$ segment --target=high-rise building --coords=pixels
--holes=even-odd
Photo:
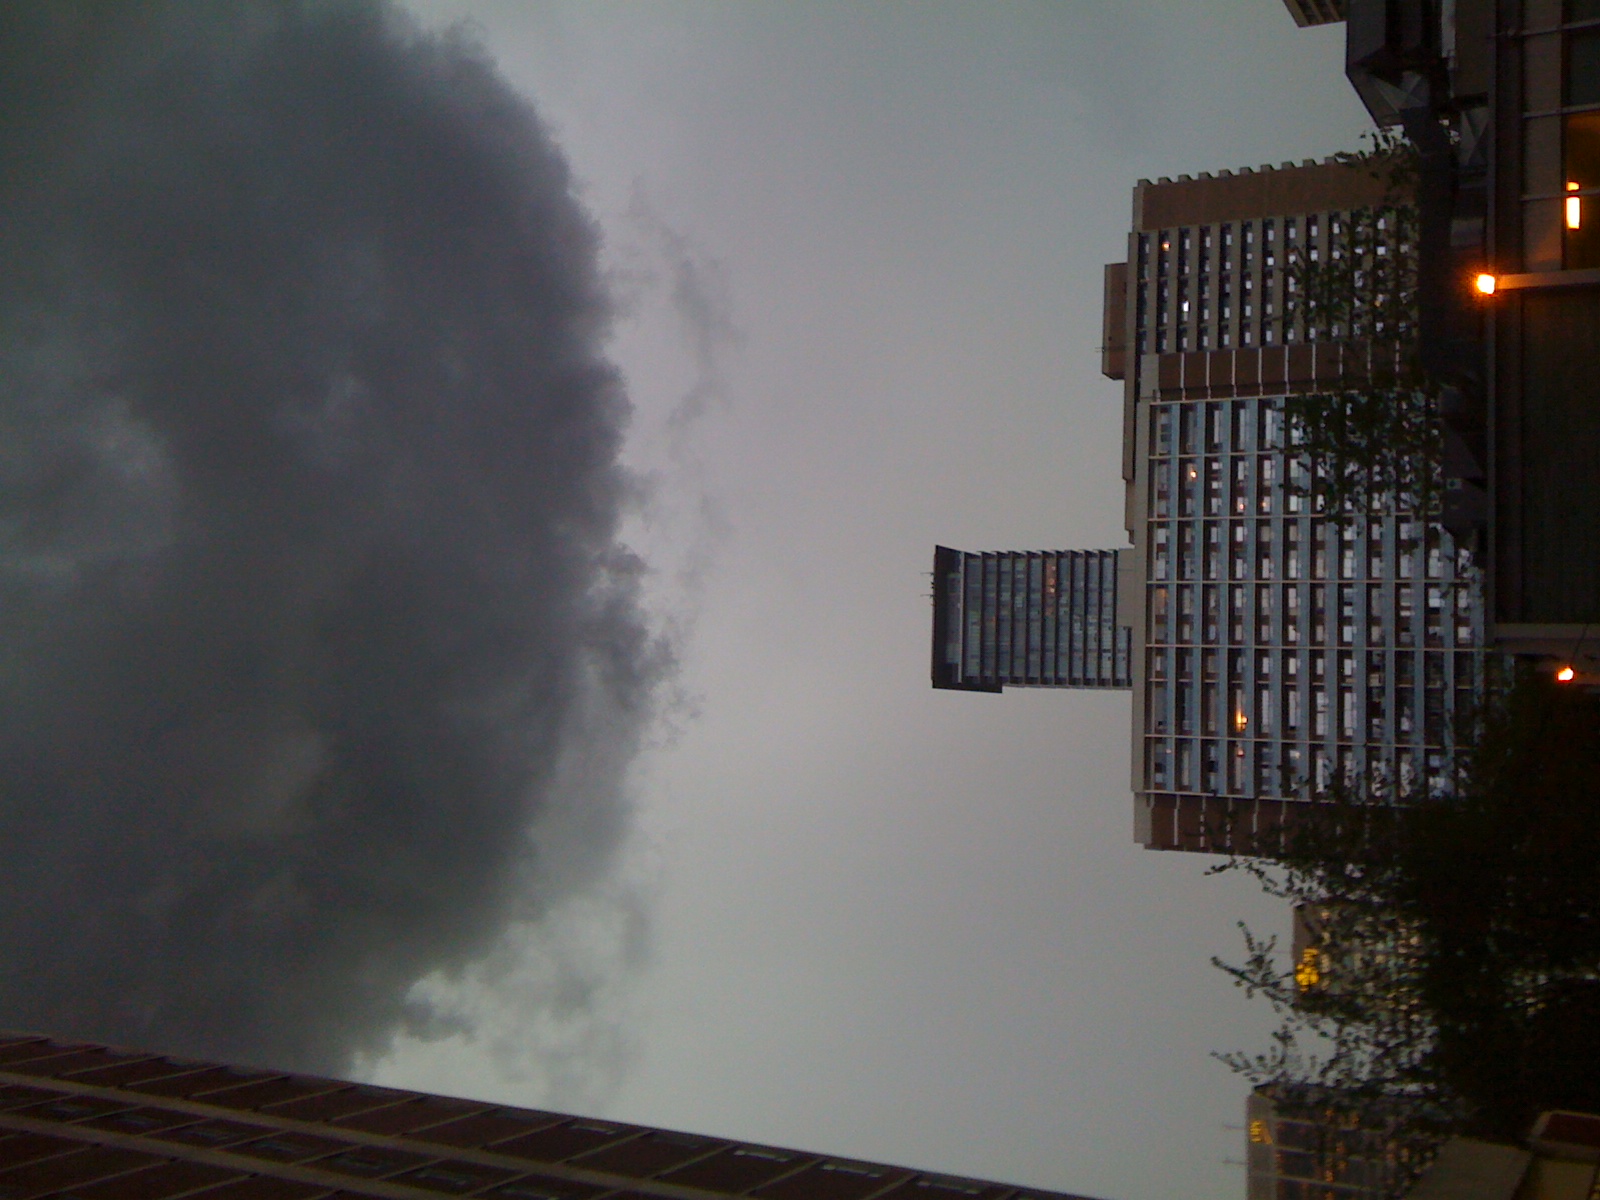
[[[1399,1193],[1416,1200],[1556,1200],[1593,1196],[1600,1188],[1600,1115],[1562,1110],[1542,1111],[1520,1145],[1456,1136],[1442,1142],[1405,1119],[1404,1108],[1392,1101],[1309,1087],[1270,1086],[1256,1089],[1247,1102],[1247,1195],[1250,1200],[1381,1200]]]
[[[1401,800],[1447,786],[1454,759],[1457,714],[1472,707],[1482,672],[1483,587],[1469,544],[1389,502],[1339,514],[1314,509],[1311,462],[1291,443],[1285,403],[1292,395],[1358,389],[1398,366],[1394,346],[1352,339],[1349,329],[1308,322],[1292,265],[1326,263],[1344,253],[1353,215],[1385,205],[1388,183],[1358,166],[1332,160],[1138,182],[1127,262],[1106,269],[1103,373],[1124,383],[1123,479],[1130,552],[971,555],[940,548],[935,563],[933,673],[936,686],[996,691],[1005,683],[1132,688],[1135,837],[1149,848],[1212,851],[1243,848],[1274,836],[1299,803],[1340,780],[1384,799]],[[1097,627],[1093,591],[1062,590],[1062,563],[1101,564]],[[1099,630],[1100,673],[1061,655],[1082,626],[1086,643]],[[1377,255],[1415,253],[1392,224],[1378,231]],[[1117,563],[1109,591],[1104,568]]]
[[[0,1195],[9,1200],[60,1197],[88,1200],[351,1200],[357,1197],[422,1200],[448,1195],[517,1200],[714,1200],[731,1197],[801,1200],[1075,1200],[1059,1193],[717,1138],[329,1079],[166,1057],[31,1035],[0,1034]]]
[[[1247,1197],[1258,1200],[1385,1200],[1417,1175],[1434,1146],[1431,1138],[1407,1131],[1402,1111],[1371,1100],[1358,1104],[1340,1103],[1339,1092],[1309,1087],[1254,1089],[1247,1102]]]
[[[1131,558],[1130,550],[967,553],[940,546],[935,549],[932,678],[935,688],[997,692],[1005,685],[1088,688],[1129,688],[1132,632],[1127,613],[1131,602],[1118,565]]]
[[[1393,799],[1444,785],[1454,749],[1454,714],[1479,684],[1481,597],[1470,557],[1446,532],[1392,507],[1336,514],[1312,511],[1308,461],[1289,444],[1285,397],[1357,387],[1390,364],[1394,352],[1309,326],[1290,266],[1340,255],[1352,211],[1382,205],[1386,184],[1358,167],[1332,161],[1138,183],[1125,279],[1107,289],[1108,323],[1122,310],[1124,380],[1126,517],[1143,581],[1135,650],[1133,770],[1136,838],[1153,849],[1219,850],[1273,834],[1293,803],[1341,778]]]

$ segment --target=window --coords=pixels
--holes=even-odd
[[[1600,188],[1600,111],[1568,114],[1564,119],[1564,187],[1570,194],[1564,204],[1564,220],[1566,244],[1565,266],[1571,270],[1600,266],[1600,192],[1595,191]],[[1600,29],[1587,36],[1600,45]]]
[[[1196,577],[1195,531],[1193,525],[1185,523],[1179,527],[1178,554],[1178,570],[1180,579],[1191,580]]]
[[[1566,106],[1575,106],[1600,104],[1600,30],[1585,30],[1570,32],[1566,37],[1567,63],[1566,76]]]
[[[1232,415],[1232,448],[1236,451],[1249,450],[1253,425],[1251,405],[1248,401],[1236,401],[1230,406]]]
[[[1283,420],[1281,411],[1269,404],[1264,404],[1261,409],[1260,422],[1261,426],[1260,445],[1263,450],[1280,449],[1282,445]]]
[[[1264,580],[1274,579],[1273,533],[1271,524],[1263,522],[1258,525],[1256,535],[1257,557],[1257,578]]]
[[[1368,643],[1373,646],[1384,644],[1386,626],[1385,611],[1384,584],[1369,584],[1367,593]]]
[[[1169,589],[1163,586],[1151,587],[1149,598],[1150,639],[1152,643],[1162,644],[1169,642],[1169,611],[1168,607]]]
[[[1155,409],[1152,428],[1153,452],[1158,456],[1166,456],[1172,454],[1172,410],[1170,406],[1160,406]]]
[[[1271,455],[1262,455],[1257,459],[1258,501],[1258,510],[1263,514],[1272,513],[1276,478],[1276,457]]]

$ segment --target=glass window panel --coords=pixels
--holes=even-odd
[[[1524,42],[1525,110],[1531,112],[1547,112],[1560,108],[1561,62],[1561,35],[1553,32],[1544,35],[1527,37]]]
[[[1564,183],[1567,191],[1600,188],[1600,111],[1572,115],[1566,118]],[[1565,265],[1570,269],[1600,267],[1600,195],[1589,194],[1585,196],[1573,195],[1563,198],[1566,243]]]
[[[1561,270],[1562,264],[1564,203],[1561,198],[1524,202],[1524,268],[1530,272]]]
[[[1561,164],[1561,117],[1553,115],[1526,120],[1524,127],[1524,193],[1530,195],[1549,195],[1564,191]]]
[[[1563,6],[1560,0],[1524,0],[1524,27],[1530,29],[1546,29],[1559,24]]]
[[[1573,22],[1600,19],[1600,0],[1567,0],[1566,10],[1566,21]]]
[[[1158,406],[1154,412],[1155,424],[1154,431],[1155,453],[1161,456],[1170,455],[1172,451],[1172,423],[1173,415],[1171,406]]]
[[[1600,29],[1567,34],[1567,105],[1600,104]]]
[[[1195,406],[1191,405],[1180,406],[1181,453],[1190,454],[1195,453],[1198,441],[1196,428],[1198,421],[1198,414]]]

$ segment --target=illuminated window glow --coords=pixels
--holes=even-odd
[[[1316,987],[1322,979],[1321,963],[1322,953],[1316,946],[1306,946],[1295,968],[1295,981],[1298,988],[1307,989]]]
[[[1497,279],[1493,274],[1481,273],[1476,276],[1475,285],[1477,292],[1483,295],[1492,295],[1496,291]]]
[[[1569,665],[1561,668],[1556,675],[1556,679],[1561,682],[1571,682],[1575,677],[1575,669]]]

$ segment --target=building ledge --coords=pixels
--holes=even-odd
[[[1586,269],[1524,273],[1498,276],[1495,282],[1495,292],[1511,290],[1540,290],[1564,288],[1589,287],[1600,285],[1600,269]]]

